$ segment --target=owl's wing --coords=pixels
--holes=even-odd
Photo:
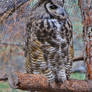
[[[63,27],[61,31],[65,31],[65,35],[64,35],[66,38],[68,43],[70,43],[73,37],[73,29],[71,21],[70,22],[69,17],[65,22]]]
[[[73,29],[72,24],[69,18],[68,17],[64,24],[62,28],[61,29],[61,34],[63,37],[64,38],[67,40],[67,44],[69,45],[68,49],[69,47],[69,54],[70,52],[72,59],[74,55],[73,41]]]
[[[67,25],[69,25],[68,30],[69,30],[67,34],[68,34],[67,39],[69,39],[69,46],[70,44],[69,49],[70,51],[69,52],[72,59],[73,59],[74,55],[74,51],[73,42],[73,29],[71,21],[68,19],[67,21]]]

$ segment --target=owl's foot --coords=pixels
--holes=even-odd
[[[12,74],[12,72],[8,74],[8,78],[10,87],[13,88],[17,88],[18,87],[17,84],[19,83],[18,79],[18,75],[17,77],[16,73],[13,72]]]
[[[52,88],[56,88],[57,86],[56,82],[50,82],[50,87]]]
[[[59,71],[58,70],[57,76],[58,82],[63,83],[67,80],[66,74],[64,69],[63,69]]]

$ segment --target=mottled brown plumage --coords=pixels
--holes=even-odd
[[[42,3],[41,3],[39,7],[38,7],[31,13],[30,20],[27,24],[26,34],[27,38],[25,42],[26,42],[25,46],[26,50],[26,70],[28,73],[39,74],[43,74],[47,77],[49,82],[52,83],[56,81],[59,82],[63,82],[68,79],[69,79],[70,74],[72,65],[73,49],[73,35],[72,37],[73,32],[72,25],[69,19],[68,15],[65,10],[63,6],[63,1],[65,0],[46,0]]]

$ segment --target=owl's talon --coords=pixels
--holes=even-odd
[[[56,82],[51,82],[50,85],[51,88],[56,88],[57,86]]]
[[[18,80],[18,76],[14,73],[10,73],[12,74],[8,75],[9,84],[11,88],[17,88],[19,86],[17,86],[19,82]]]

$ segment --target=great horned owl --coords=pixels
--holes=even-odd
[[[26,50],[26,69],[27,73],[38,74],[43,74],[47,77],[49,82],[51,83],[56,82],[63,82],[68,79],[69,79],[70,74],[72,65],[72,59],[73,55],[72,54],[73,46],[73,42],[72,38],[73,38],[72,34],[73,34],[72,26],[67,13],[64,8],[63,3],[64,5],[64,0],[39,0],[43,2],[41,2],[38,7],[31,12],[30,20],[27,24],[26,28],[26,32],[27,38],[25,42]]]

